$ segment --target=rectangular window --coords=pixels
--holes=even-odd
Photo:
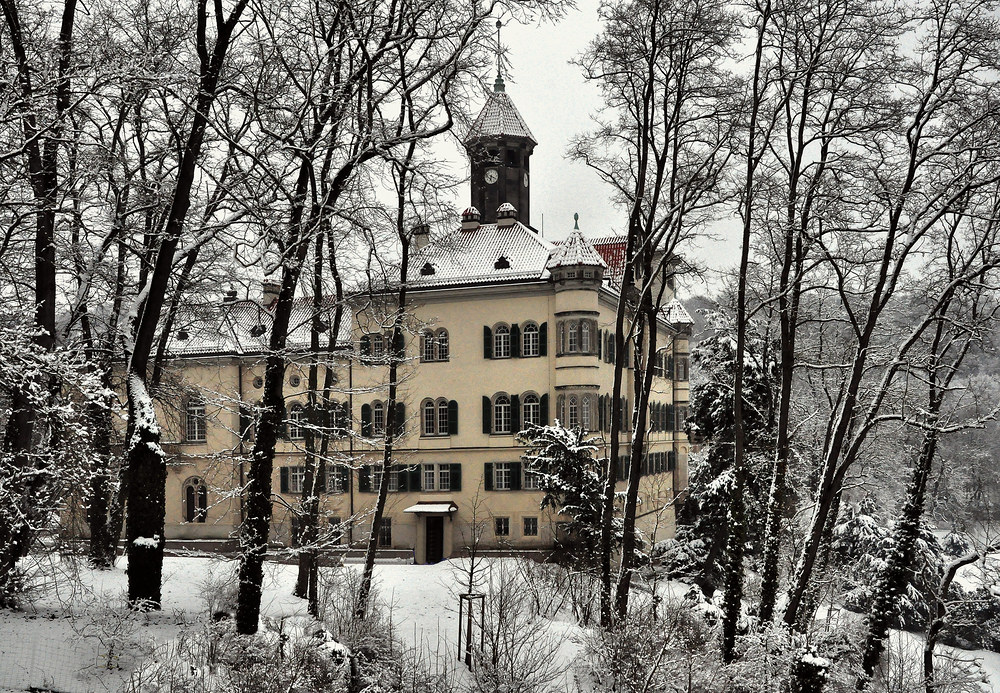
[[[675,359],[676,381],[688,381],[688,355],[677,355]]]
[[[522,488],[528,490],[538,490],[540,486],[540,480],[538,474],[535,472],[524,469],[524,477],[522,485]]]
[[[188,404],[186,422],[186,440],[189,442],[206,442],[206,413],[204,401],[193,401]]]
[[[510,463],[496,463],[494,466],[494,490],[511,490],[511,467]]]
[[[451,490],[450,477],[450,465],[446,464],[422,464],[423,478],[423,491],[447,491]]]
[[[495,535],[499,537],[506,537],[510,535],[510,522],[508,517],[495,517],[494,519]]]
[[[388,489],[391,493],[399,490],[399,472],[395,470],[389,471],[388,485]]]
[[[346,529],[341,526],[341,518],[338,516],[330,516],[329,521],[331,532],[331,541],[335,544],[342,544],[346,533]]]
[[[383,335],[376,333],[369,335],[370,339],[370,346],[371,356],[375,358],[381,358],[384,354],[384,340]]]
[[[377,493],[380,488],[382,479],[382,472],[380,466],[372,468],[372,479],[371,483],[373,492]],[[388,491],[394,492],[399,490],[399,473],[395,469],[389,472],[388,481]]]
[[[675,409],[675,431],[683,431],[685,421],[688,415],[688,407],[685,405],[677,405]]]
[[[328,464],[325,468],[326,491],[330,493],[341,493],[344,491],[343,484],[343,479],[340,468],[329,465]]]
[[[305,475],[305,467],[297,466],[295,467],[288,467],[288,492],[292,494],[301,494],[303,490]]]
[[[391,518],[383,517],[379,526],[378,537],[377,543],[379,547],[392,547],[392,529]]]
[[[523,534],[525,537],[534,536],[538,536],[538,517],[523,517]]]
[[[379,435],[384,434],[385,430],[385,411],[384,406],[380,403],[375,403],[372,407],[372,418],[374,434]]]

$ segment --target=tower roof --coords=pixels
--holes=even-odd
[[[606,268],[607,264],[589,241],[588,242],[577,225],[567,238],[553,250],[546,264],[546,268],[550,270],[560,267],[585,265]]]
[[[509,96],[505,91],[502,80],[498,77],[494,92],[490,94],[486,103],[472,125],[464,141],[467,146],[477,140],[507,137],[514,137],[526,139],[533,145],[537,144],[530,130]]]

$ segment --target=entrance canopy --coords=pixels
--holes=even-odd
[[[458,511],[458,506],[453,501],[431,502],[424,501],[416,504],[405,509],[403,512],[407,513],[428,514],[450,514]]]

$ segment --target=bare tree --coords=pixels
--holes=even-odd
[[[720,181],[729,155],[735,110],[736,81],[720,67],[729,53],[734,23],[722,4],[661,0],[632,0],[605,4],[600,11],[606,28],[578,61],[586,78],[599,84],[610,117],[593,132],[575,139],[570,153],[594,169],[613,188],[613,201],[627,212],[626,252],[615,323],[615,354],[635,351],[634,388],[636,394],[627,428],[623,423],[622,400],[625,358],[616,360],[612,401],[610,459],[605,476],[603,529],[601,538],[602,626],[609,627],[613,621],[611,583],[611,529],[622,431],[633,431],[628,448],[630,473],[625,506],[625,532],[614,609],[621,619],[627,610],[635,547],[634,527],[648,403],[658,336],[669,331],[661,314],[666,287],[673,283],[679,248],[710,216],[722,199]]]

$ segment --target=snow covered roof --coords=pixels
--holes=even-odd
[[[661,317],[672,325],[683,324],[693,324],[693,319],[682,303],[678,299],[674,298],[661,309]]]
[[[504,137],[514,137],[526,139],[533,145],[537,144],[530,130],[511,99],[503,90],[503,81],[497,80],[496,91],[490,94],[485,105],[473,123],[464,141],[467,146],[477,140]]]
[[[568,237],[556,247],[550,256],[545,267],[550,270],[560,267],[584,265],[588,266],[607,267],[607,264],[591,243],[586,240],[579,228],[575,227]]]
[[[273,315],[269,309],[256,301],[247,299],[220,304],[215,312],[201,319],[191,321],[190,326],[176,331],[171,337],[169,349],[171,354],[188,356],[231,353],[235,354],[260,353],[268,351]],[[304,298],[295,300],[289,326],[288,347],[293,350],[304,349],[310,346],[310,334],[313,311],[311,298]],[[337,341],[338,346],[351,344],[351,313],[345,308]],[[335,302],[330,298],[324,303],[322,321],[328,325],[332,324]],[[326,338],[321,336],[321,347],[326,347]]]
[[[458,506],[453,501],[441,502],[436,502],[422,501],[403,510],[404,513],[416,513],[420,514],[441,513],[452,513],[458,511]]]
[[[431,243],[418,253],[411,264],[414,274],[411,284],[417,288],[474,283],[498,283],[519,280],[534,280],[547,278],[546,263],[555,246],[524,224],[516,221],[509,225],[484,224],[471,231],[457,230]]]

